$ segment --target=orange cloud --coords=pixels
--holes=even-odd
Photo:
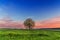
[[[60,17],[55,17],[57,18],[52,18],[47,20],[41,21],[36,22],[36,24],[35,28],[60,28]]]

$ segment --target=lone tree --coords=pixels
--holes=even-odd
[[[35,26],[35,22],[30,18],[29,18],[24,21],[24,25],[25,25],[27,29],[31,29]]]

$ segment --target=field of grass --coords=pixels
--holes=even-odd
[[[19,29],[21,30],[17,29],[0,29],[0,40],[60,40],[60,31],[47,30],[27,30]]]

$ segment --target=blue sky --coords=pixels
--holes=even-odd
[[[6,16],[9,16],[10,17],[14,20],[21,20],[22,21],[26,19],[27,18],[31,18],[35,20],[43,20],[54,17],[60,16],[60,0],[0,0],[0,18],[2,18]]]

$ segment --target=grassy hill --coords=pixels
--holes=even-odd
[[[0,40],[60,40],[60,31],[47,30],[27,30],[19,29],[21,30],[17,29],[0,29]]]

